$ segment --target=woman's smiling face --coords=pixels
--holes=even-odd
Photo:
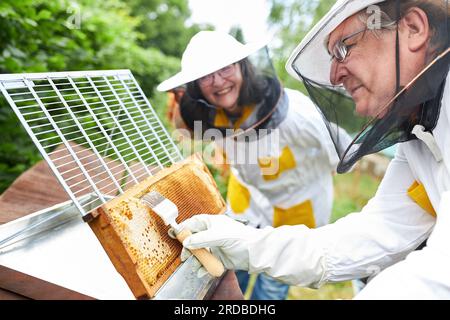
[[[203,95],[209,103],[230,113],[235,113],[239,112],[238,102],[239,96],[243,81],[241,70],[239,63],[234,63],[204,77],[198,80],[198,84]]]

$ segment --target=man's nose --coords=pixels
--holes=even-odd
[[[345,78],[348,74],[348,71],[346,67],[345,68],[345,63],[341,63],[333,59],[331,66],[330,73],[330,83],[333,85],[338,85],[342,84]]]

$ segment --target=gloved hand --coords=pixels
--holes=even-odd
[[[184,261],[191,255],[187,249],[209,248],[213,254],[221,260],[226,269],[230,269],[249,270],[249,254],[248,249],[250,244],[257,239],[258,235],[265,231],[246,226],[239,222],[235,221],[231,218],[224,215],[211,215],[204,214],[197,215],[181,223],[181,228],[188,228],[193,234],[186,239],[183,243],[184,248],[180,258]],[[199,275],[204,274],[200,269]]]
[[[288,284],[317,287],[324,281],[324,274],[326,265],[324,252],[322,248],[321,237],[312,237],[315,230],[310,230],[305,225],[284,226],[276,228],[268,227],[257,229],[243,224],[223,215],[197,215],[181,223],[182,227],[189,228],[193,234],[184,240],[183,244],[187,249],[209,248],[214,255],[219,258],[227,269],[247,270],[251,273],[265,273]],[[183,249],[181,260],[187,259],[190,255],[189,250]],[[196,274],[200,277],[207,272],[201,267]],[[327,242],[328,237],[324,237]]]

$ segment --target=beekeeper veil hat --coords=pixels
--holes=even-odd
[[[400,142],[416,139],[417,127],[430,132],[435,127],[439,114],[441,94],[449,67],[449,37],[448,0],[339,0],[330,10],[311,30],[292,53],[286,65],[287,72],[303,82],[311,98],[321,112],[340,158],[338,169],[340,173],[348,171],[356,161],[365,155],[377,152]],[[395,32],[395,67],[392,71],[396,78],[396,87],[388,103],[373,108],[374,112],[367,116],[356,114],[354,101],[341,84],[333,85],[330,80],[331,67],[334,59],[350,56],[353,42],[357,45],[369,31],[383,37],[383,32]],[[400,75],[402,71],[402,65],[399,60],[400,55],[399,22],[410,7],[419,7],[427,14],[432,38],[437,39],[440,44],[436,46],[432,39],[429,46],[435,50],[423,69],[407,84],[400,84]],[[327,47],[330,34],[344,21],[355,14],[367,25],[356,37],[360,40],[337,41],[342,44],[339,48],[334,47],[330,55]],[[343,128],[355,138],[350,145],[345,145],[339,134],[339,127]],[[373,50],[379,50],[380,56],[386,48],[379,46]]]

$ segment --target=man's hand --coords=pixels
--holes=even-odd
[[[243,225],[243,224],[223,215],[209,215],[204,214],[197,215],[181,223],[181,228],[188,228],[193,234],[184,240],[183,246],[188,249],[209,248],[213,254],[221,260],[226,269],[231,269],[248,270],[249,266],[249,261],[248,244],[257,238],[257,234],[261,231],[255,228]],[[183,261],[190,255],[184,248],[181,257]]]

